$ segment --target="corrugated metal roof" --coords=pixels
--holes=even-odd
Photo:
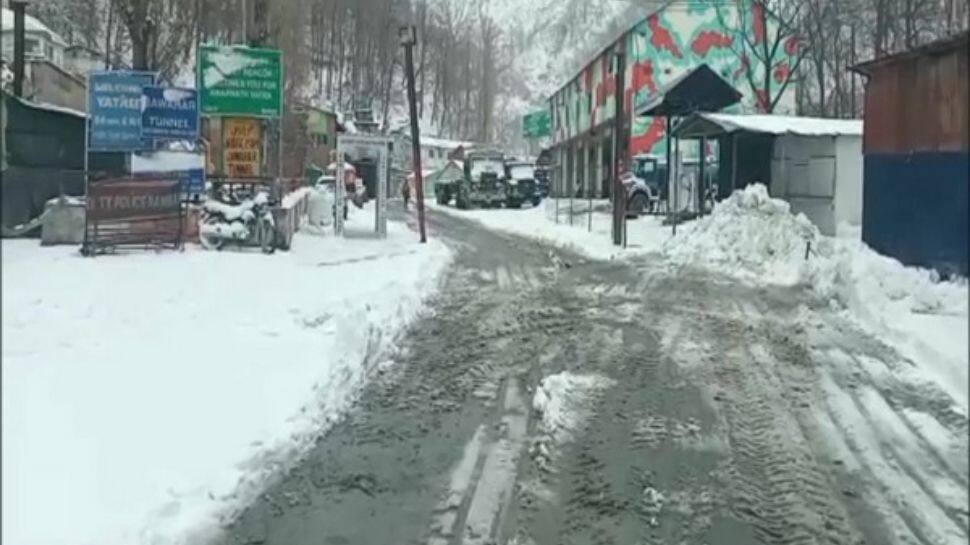
[[[842,135],[859,136],[863,135],[863,120],[853,120],[759,114],[746,115],[717,113],[696,113],[686,119],[674,130],[674,134],[678,136],[689,128],[691,124],[701,120],[716,125],[725,133],[740,131],[778,135],[788,134],[806,136],[837,136]]]

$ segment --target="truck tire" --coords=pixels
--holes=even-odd
[[[628,218],[635,219],[644,213],[649,203],[649,200],[647,196],[641,192],[637,192],[628,200],[627,204],[626,217]]]

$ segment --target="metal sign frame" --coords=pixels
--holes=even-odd
[[[127,248],[182,249],[185,212],[180,193],[181,180],[169,178],[157,178],[150,180],[140,180],[134,176],[91,182],[86,196],[85,233],[81,251],[83,255],[92,256]]]
[[[335,195],[336,211],[334,225],[336,235],[343,236],[344,228],[342,205],[346,199],[344,186],[343,167],[347,155],[353,156],[376,157],[378,170],[377,178],[375,214],[375,232],[379,238],[387,238],[387,207],[389,180],[389,164],[393,142],[393,138],[377,135],[350,134],[352,135],[337,135],[337,155],[335,163],[337,167],[337,183],[335,183]]]

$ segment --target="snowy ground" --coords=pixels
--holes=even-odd
[[[557,207],[556,199],[546,199],[537,207],[525,207],[521,209],[489,209],[459,210],[451,206],[441,206],[429,199],[427,203],[429,207],[460,217],[476,221],[489,228],[509,233],[532,238],[597,259],[623,259],[642,255],[657,250],[665,240],[671,236],[671,228],[660,225],[663,218],[652,216],[628,221],[628,247],[624,249],[612,244],[612,219],[609,213],[609,203],[605,200],[592,200],[593,213],[589,215],[590,201],[585,199],[559,199]]]
[[[664,242],[661,252],[671,266],[698,266],[750,284],[803,285],[914,362],[916,368],[905,371],[914,380],[934,383],[950,395],[962,414],[967,415],[968,355],[968,287],[966,278],[942,283],[934,272],[901,265],[898,261],[876,253],[860,241],[858,230],[842,227],[838,238],[824,237],[804,215],[791,215],[787,202],[769,198],[763,185],[749,187],[720,203],[712,216],[685,225],[684,236]]]
[[[628,249],[612,246],[609,202],[592,200],[593,214],[588,214],[589,200],[569,199],[545,200],[539,207],[519,210],[459,210],[429,202],[433,208],[478,222],[490,228],[540,240],[599,259],[630,259],[652,254],[673,272],[683,266],[700,267],[751,285],[804,285],[917,364],[907,372],[913,380],[934,382],[950,395],[961,412],[967,415],[968,397],[968,287],[965,279],[940,283],[932,272],[909,267],[872,251],[859,240],[859,231],[841,227],[839,238],[823,237],[807,218],[792,215],[786,202],[770,199],[762,186],[753,186],[720,203],[715,213],[701,220],[682,224],[673,237],[669,226],[661,226],[661,217],[645,217],[627,222]]]
[[[3,542],[18,545],[85,545],[194,543],[258,491],[271,471],[292,462],[353,399],[369,372],[387,360],[402,326],[422,311],[424,298],[435,289],[451,253],[438,241],[421,247],[405,226],[391,222],[387,241],[364,238],[337,240],[331,235],[297,233],[291,251],[268,256],[257,252],[207,252],[190,246],[184,253],[139,253],[83,259],[74,247],[41,248],[35,240],[3,241]],[[362,234],[373,227],[373,211],[353,209],[348,230]]]

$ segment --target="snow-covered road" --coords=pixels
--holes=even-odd
[[[293,461],[355,398],[368,377],[389,361],[404,327],[422,312],[451,254],[439,240],[422,247],[402,223],[390,223],[388,240],[296,234],[292,251],[267,255],[229,250],[214,254],[191,246],[183,253],[144,253],[83,259],[74,247],[40,247],[36,240],[3,240],[2,304],[3,440],[3,543],[14,545],[126,545],[186,543],[191,536],[211,530],[260,491],[267,477]],[[372,228],[373,210],[353,210],[349,228],[362,232]]]
[[[220,545],[342,543],[484,544],[705,543],[958,544],[967,539],[967,415],[947,391],[921,374],[906,373],[914,362],[803,286],[754,285],[691,264],[672,269],[650,254],[614,262],[591,260],[526,239],[499,233],[432,211],[431,232],[458,249],[432,313],[416,323],[395,366],[365,389],[357,406],[305,458],[254,502],[216,543]]]

